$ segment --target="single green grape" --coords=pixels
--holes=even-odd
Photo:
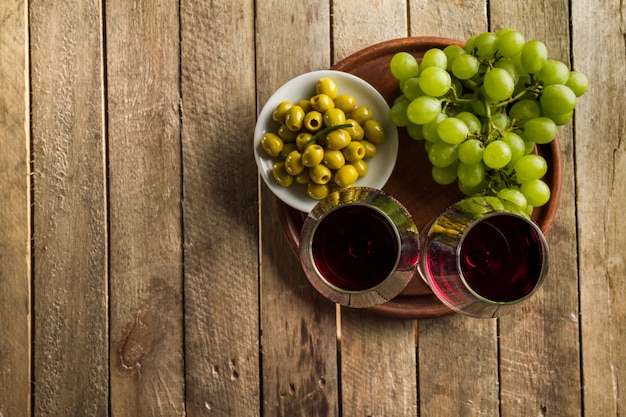
[[[447,118],[446,114],[440,113],[434,120],[426,124],[422,125],[422,134],[425,140],[433,143],[441,140],[438,131],[438,127],[440,122]]]
[[[447,67],[447,57],[444,51],[440,49],[436,48],[432,48],[427,50],[424,54],[420,63],[420,73],[424,71],[425,68],[432,67],[438,67],[445,70]]]
[[[423,129],[423,125],[419,125],[411,123],[405,128],[407,129],[407,133],[412,139],[417,140],[424,140]]]
[[[459,144],[464,141],[467,137],[469,133],[469,128],[465,122],[455,117],[448,117],[443,120],[438,124],[437,128],[438,136],[444,141],[450,144]]]
[[[536,100],[532,99],[526,99],[515,102],[511,107],[509,111],[509,116],[515,120],[515,126],[523,126],[527,120],[537,117],[541,116],[541,109],[539,104]]]
[[[487,167],[494,169],[499,169],[505,167],[509,162],[511,160],[512,154],[511,150],[509,146],[506,142],[500,140],[496,140],[488,144],[485,148],[483,155],[483,161]]]
[[[483,59],[488,59],[492,58],[495,54],[497,49],[497,38],[495,34],[490,32],[484,32],[475,37],[473,45],[477,57]]]
[[[582,96],[587,91],[589,84],[588,78],[584,73],[576,71],[571,71],[565,85],[571,89],[575,94],[578,97]]]
[[[553,84],[565,84],[569,78],[570,72],[568,67],[562,62],[557,60],[551,59],[547,59],[544,65],[541,69],[537,75],[537,80],[541,82],[545,86]]]
[[[424,93],[433,97],[439,97],[445,95],[449,90],[452,83],[450,75],[447,71],[439,67],[427,67],[420,73],[419,80],[419,86]]]
[[[541,155],[535,154],[530,154],[523,156],[517,160],[514,166],[514,170],[518,181],[523,183],[537,179],[541,179],[546,174],[548,167],[546,160]]]
[[[413,77],[404,81],[401,85],[401,89],[404,95],[408,100],[412,100],[416,98],[425,94],[419,85],[419,77]]]
[[[546,144],[551,142],[556,137],[557,131],[557,125],[553,120],[547,117],[536,117],[526,121],[523,132],[522,134],[525,140],[532,141],[538,144]]]
[[[422,125],[434,120],[441,111],[441,104],[438,99],[430,96],[420,96],[410,102],[407,108],[407,118],[413,123]]]
[[[506,131],[510,126],[511,121],[510,117],[506,114],[501,112],[497,112],[499,113],[492,114],[490,119],[492,124],[498,129],[501,131]]]
[[[401,80],[405,80],[418,75],[419,71],[419,67],[418,62],[414,56],[407,52],[397,52],[392,58],[390,62],[390,69],[392,74],[396,79]]]
[[[441,140],[433,143],[428,152],[428,156],[431,163],[435,166],[440,167],[444,167],[448,166],[458,160],[458,149],[459,145],[449,144]]]
[[[537,179],[522,183],[520,190],[523,193],[527,200],[529,205],[536,207],[542,206],[548,202],[550,198],[551,194],[549,186],[546,183],[539,179]]]
[[[510,98],[513,93],[515,86],[515,80],[510,76],[509,72],[502,68],[494,68],[485,74],[483,87],[486,94],[491,98],[495,100],[502,101]]]
[[[443,185],[447,185],[453,183],[457,178],[457,173],[458,163],[456,160],[455,162],[445,167],[432,166],[431,171],[431,175],[434,181],[439,184]]]
[[[459,145],[459,149],[458,156],[459,160],[465,164],[470,165],[477,164],[482,161],[484,150],[483,144],[479,139],[472,138],[465,141]]]
[[[548,54],[547,48],[545,44],[538,40],[531,40],[525,44],[521,51],[521,64],[526,73],[531,74],[535,74],[539,72],[547,60]]]
[[[573,90],[565,85],[559,84],[552,84],[554,85],[549,85],[544,88],[540,98],[540,102],[543,109],[552,114],[564,114],[574,110],[577,97]]]
[[[496,32],[497,44],[496,46],[498,54],[504,57],[511,57],[519,53],[522,49],[525,43],[525,39],[523,35],[519,32],[515,30],[511,29],[504,29]]]
[[[479,60],[474,56],[470,54],[465,54],[457,57],[452,63],[451,69],[454,76],[460,80],[467,80],[472,78],[478,73],[480,66]]]
[[[396,101],[391,107],[389,116],[391,121],[395,126],[400,127],[408,126],[411,122],[408,117],[407,111],[408,107],[411,102],[405,96],[401,96],[402,99]]]
[[[459,182],[468,187],[475,187],[482,183],[485,178],[485,171],[483,163],[471,164],[466,164],[461,162],[458,166],[457,174]]]

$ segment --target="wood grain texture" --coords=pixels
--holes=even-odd
[[[415,345],[415,321],[391,319],[362,310],[344,308],[341,312],[341,387],[342,409],[344,416],[415,416],[418,412],[417,378],[416,373],[417,367]]]
[[[181,3],[181,42],[183,125],[183,169],[184,215],[186,410],[188,416],[259,416],[260,405],[259,346],[259,315],[257,174],[251,144],[251,134],[255,121],[254,24],[254,2],[246,0],[229,2],[186,1]]]
[[[0,162],[2,177],[0,181],[0,320],[3,335],[0,339],[0,414],[7,416],[30,415],[31,342],[30,331],[31,319],[30,290],[31,270],[30,247],[30,158],[28,61],[27,2],[19,0],[1,2],[0,7],[0,74]]]
[[[393,0],[379,0],[370,2],[366,8],[363,3],[355,0],[332,1],[333,32],[333,64],[354,53],[371,45],[391,39],[407,36],[407,23],[408,17],[406,3]]]
[[[418,349],[419,403],[421,416],[499,416],[498,350],[497,345],[496,321],[491,319],[476,319],[458,315],[453,315],[433,320],[421,320],[417,323],[419,328]]]
[[[409,31],[410,36],[439,36],[464,41],[470,37],[487,29],[487,0],[446,0],[434,2],[430,0],[410,0],[409,5],[409,20],[410,24]]]
[[[34,291],[34,414],[39,415],[81,415],[108,416],[107,254],[104,143],[103,70],[102,61],[101,2],[87,1],[78,3],[31,1],[29,12],[31,41],[32,133],[34,177],[33,211]]]
[[[298,262],[288,245],[276,212],[275,198],[264,184],[261,189],[261,301],[263,416],[339,416],[336,320],[335,306],[317,293],[306,279]],[[257,2],[257,112],[274,91],[291,78],[307,71],[330,68],[330,12],[328,1],[313,0],[290,3],[287,8],[281,0]]]
[[[626,338],[626,310],[626,280],[622,279],[626,275],[625,234],[626,222],[623,211],[626,199],[626,114],[624,72],[626,58],[624,17],[626,13],[625,2],[611,0],[600,3],[582,0],[572,1],[572,53],[574,66],[588,75],[590,80],[589,91],[578,101],[574,126],[575,138],[578,232],[579,243],[581,335],[584,415],[620,416],[626,413],[626,348],[623,343]]]
[[[573,155],[574,141],[572,126],[568,124],[560,128],[558,134],[561,147],[563,178],[558,214],[548,237],[551,259],[549,274],[545,284],[538,294],[514,314],[500,319],[500,392],[503,416],[543,415],[548,416],[577,416],[581,414],[578,290],[576,255],[575,193]],[[520,31],[528,39],[542,39],[547,45],[550,57],[570,64],[568,60],[570,44],[568,28],[568,1],[552,2],[548,7],[530,3],[499,1],[489,2],[492,32],[504,27],[512,27]],[[554,27],[564,28],[558,35],[550,29]]]
[[[150,2],[106,1],[107,77],[110,234],[110,389],[112,414],[128,416],[179,416],[183,414],[184,404],[182,268],[181,173],[179,67],[180,63],[179,14],[178,1]]]

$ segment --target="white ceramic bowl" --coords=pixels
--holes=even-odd
[[[287,82],[272,95],[265,104],[258,117],[254,135],[254,152],[259,171],[263,179],[272,192],[282,201],[295,209],[309,213],[318,202],[307,195],[306,186],[294,183],[291,187],[285,187],[278,184],[272,176],[272,168],[279,159],[268,156],[263,150],[260,144],[261,139],[266,132],[277,132],[278,125],[272,118],[273,112],[277,105],[284,101],[296,102],[302,99],[308,99],[315,95],[315,84],[321,78],[327,77],[333,79],[337,86],[339,94],[349,94],[355,97],[358,106],[367,105],[372,111],[375,119],[383,125],[386,133],[386,140],[377,146],[377,152],[375,156],[367,161],[369,169],[367,175],[357,180],[356,185],[365,186],[380,189],[384,186],[391,174],[395,165],[398,149],[398,134],[397,129],[391,122],[389,118],[390,109],[384,98],[377,90],[364,80],[346,72],[330,70],[321,70],[303,74]]]

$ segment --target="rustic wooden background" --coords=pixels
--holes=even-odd
[[[2,0],[0,8],[0,416],[436,416],[620,416],[626,414],[626,222],[623,210],[626,205],[625,4],[619,0],[330,0],[159,0]],[[498,320],[480,320],[457,316],[415,321],[383,318],[366,311],[338,309],[313,291],[290,252],[267,187],[260,185],[250,143],[258,111],[272,92],[291,77],[307,71],[326,68],[368,45],[405,36],[441,36],[459,39],[506,26],[546,42],[551,54],[590,76],[590,90],[578,104],[574,122],[560,129],[564,179],[559,211],[549,237],[553,258],[548,283],[521,311]]]

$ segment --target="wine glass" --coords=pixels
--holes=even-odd
[[[399,294],[410,281],[416,270],[420,254],[420,244],[418,230],[410,214],[404,206],[389,194],[374,188],[355,186],[333,192],[314,207],[305,220],[301,233],[299,249],[302,267],[312,285],[329,300],[348,307],[363,308],[385,303]]]
[[[545,237],[539,227],[526,215],[514,206],[495,197],[468,197],[452,205],[429,225],[426,233],[422,235],[421,258],[418,270],[433,292],[441,301],[456,312],[476,317],[486,318],[497,317],[507,313],[518,304],[528,299],[538,290],[545,279],[549,263],[549,248]]]

